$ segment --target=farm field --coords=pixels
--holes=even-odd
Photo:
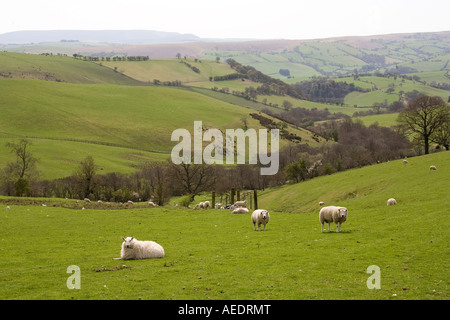
[[[271,218],[266,231],[254,232],[249,214],[232,215],[229,210],[193,210],[168,207],[147,208],[141,205],[134,208],[111,210],[106,207],[95,209],[96,203],[85,210],[64,208],[51,206],[50,199],[37,199],[36,205],[18,205],[13,198],[0,197],[2,222],[1,250],[9,257],[0,261],[0,299],[103,299],[107,300],[130,299],[182,300],[267,299],[381,299],[385,300],[422,299],[445,300],[449,299],[448,246],[448,225],[440,218],[447,213],[441,199],[446,199],[449,186],[448,152],[412,158],[405,167],[400,160],[318,178],[306,182],[268,190],[261,194],[261,207],[270,209]],[[121,237],[132,235],[141,240],[154,240],[164,247],[167,256],[161,259],[125,261],[111,260],[120,255]],[[341,233],[336,233],[334,224],[331,232],[321,233],[318,216],[319,200],[348,207],[349,219],[343,224]],[[65,284],[68,278],[67,267],[77,265],[82,273],[80,290],[69,290]],[[370,275],[365,271],[372,265],[380,267],[381,289],[368,290],[366,283]],[[399,205],[386,207],[387,197],[395,197]],[[432,163],[438,167],[437,171],[429,172],[428,167]],[[424,192],[423,184],[435,187]],[[38,201],[49,204],[44,208]],[[4,209],[9,203],[11,210]]]

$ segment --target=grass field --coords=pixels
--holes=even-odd
[[[105,208],[81,210],[40,205],[17,205],[12,198],[0,198],[2,224],[1,249],[8,258],[0,260],[0,299],[7,299],[197,299],[286,299],[434,299],[449,300],[449,271],[448,224],[441,218],[448,214],[445,204],[449,187],[449,152],[411,158],[405,167],[400,160],[318,178],[306,182],[265,191],[260,197],[261,206],[271,209],[271,220],[265,232],[254,232],[249,214],[233,215],[227,210],[192,210],[167,207],[109,210]],[[132,261],[116,261],[111,259],[120,256],[121,236],[132,236],[142,240],[154,240],[164,247],[166,255],[163,259]],[[320,200],[349,208],[349,217],[341,232],[320,232],[318,213]],[[66,285],[68,277],[67,268],[73,265],[80,267],[81,289],[69,290]],[[374,264],[380,268],[381,289],[368,290],[366,283],[370,275],[365,271]],[[398,206],[386,207],[387,197],[396,197]],[[432,163],[438,167],[437,171],[429,172],[428,167]],[[432,189],[424,190],[423,185],[433,185]],[[12,210],[5,210],[6,204],[10,204]]]

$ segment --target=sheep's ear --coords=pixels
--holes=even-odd
[[[134,238],[134,236],[132,236],[131,239],[132,241]]]
[[[124,242],[125,240],[125,238],[123,237],[121,237]]]

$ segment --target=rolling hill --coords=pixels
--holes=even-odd
[[[40,159],[44,178],[51,179],[71,174],[79,161],[89,154],[99,159],[99,166],[104,168],[105,172],[130,172],[141,162],[151,160],[164,160],[170,157],[170,151],[176,143],[171,141],[171,134],[175,129],[186,128],[192,132],[194,120],[203,120],[203,128],[242,128],[242,118],[247,118],[248,126],[252,128],[262,128],[259,122],[250,116],[254,110],[229,103],[181,88],[146,86],[129,86],[106,84],[75,84],[25,79],[0,79],[0,106],[2,106],[2,116],[0,120],[0,162],[2,167],[12,158],[5,146],[6,142],[23,137],[31,138],[35,147],[36,157]],[[309,131],[289,126],[289,131],[302,137],[303,141],[312,145],[318,144]]]

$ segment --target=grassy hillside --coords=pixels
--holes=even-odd
[[[407,166],[395,161],[315,179],[307,182],[266,191],[260,198],[263,207],[271,208],[271,219],[265,232],[254,232],[249,214],[232,215],[226,210],[191,210],[166,207],[107,210],[103,207],[85,210],[64,208],[36,205],[18,205],[13,199],[1,198],[3,208],[9,203],[11,210],[0,209],[3,236],[2,249],[8,253],[8,259],[0,259],[0,299],[195,299],[204,300],[241,299],[285,299],[300,300],[305,299],[448,300],[450,296],[448,262],[448,226],[441,218],[447,214],[445,203],[449,187],[449,153],[443,152],[422,157],[410,158]],[[133,235],[138,239],[156,241],[165,248],[166,257],[154,260],[113,261],[120,254],[121,236]],[[349,210],[348,221],[343,224],[341,233],[320,231],[318,216],[320,199],[329,204],[345,205]],[[68,290],[66,284],[69,275],[66,271],[70,265],[79,266],[81,274],[81,290]],[[367,280],[372,274],[365,270],[374,265],[380,268],[381,289],[367,289]],[[398,200],[398,206],[386,207],[386,199],[392,196]],[[427,166],[432,163],[438,167],[437,171],[429,172]],[[433,189],[424,189],[423,185],[433,185]]]
[[[33,79],[75,83],[85,83],[89,84],[98,83],[105,83],[125,85],[142,85],[140,82],[94,63],[75,59],[71,57],[63,56],[25,54],[5,52],[0,52],[0,78],[10,78]]]
[[[107,171],[131,172],[130,166],[148,160],[166,160],[176,142],[171,142],[171,134],[175,129],[186,128],[192,132],[194,121],[201,120],[204,128],[217,128],[223,131],[227,128],[242,128],[242,118],[247,118],[248,127],[257,129],[263,127],[248,114],[255,110],[235,105],[184,89],[165,87],[123,86],[104,84],[89,85],[61,83],[46,81],[15,79],[0,79],[0,104],[2,108],[0,143],[0,168],[13,159],[5,146],[6,142],[26,136],[31,137],[34,145],[33,150],[41,161],[39,167],[45,178],[53,178],[71,174],[76,162],[81,161],[88,153],[100,161],[100,166],[104,166]],[[310,137],[312,133],[290,127],[291,131],[303,137],[304,141],[314,145],[318,143]]]

